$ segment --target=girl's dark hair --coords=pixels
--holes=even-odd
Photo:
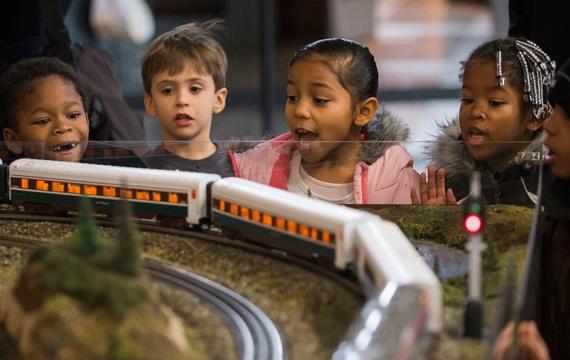
[[[319,55],[323,57],[327,65],[337,77],[340,83],[350,94],[354,105],[355,104],[370,97],[377,97],[379,82],[378,70],[373,56],[370,52],[368,48],[355,41],[341,38],[329,38],[316,41],[305,46],[296,52],[289,65],[289,69],[298,61],[315,55]]]
[[[0,109],[2,109],[0,116],[0,132],[5,128],[9,128],[13,130],[17,130],[17,125],[15,116],[20,104],[20,100],[29,89],[33,81],[53,75],[57,75],[72,84],[76,92],[80,95],[84,107],[86,108],[87,98],[75,71],[71,66],[56,58],[50,57],[39,57],[20,60],[12,65],[4,72],[0,78]]]
[[[485,43],[474,50],[463,64],[460,74],[461,80],[471,64],[475,61],[490,61],[495,62],[497,71],[497,80],[499,85],[510,84],[521,92],[523,101],[523,109],[526,113],[531,108],[536,119],[544,119],[553,113],[547,99],[547,95],[550,84],[553,80],[555,71],[555,63],[542,49],[532,42],[522,38],[507,37]]]

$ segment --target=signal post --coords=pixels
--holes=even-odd
[[[468,234],[468,241],[466,247],[469,254],[468,258],[469,266],[468,289],[468,298],[465,311],[464,327],[465,337],[476,338],[481,338],[483,325],[482,287],[482,252],[486,249],[486,245],[483,241],[484,215],[484,210],[481,198],[481,184],[479,172],[473,172],[470,184],[470,195],[468,199],[465,203],[464,221],[463,222],[464,228]]]

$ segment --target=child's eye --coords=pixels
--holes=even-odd
[[[190,89],[191,93],[196,94],[201,92],[202,90],[202,88],[197,86],[192,86]]]
[[[71,119],[76,119],[80,117],[81,117],[82,113],[80,112],[72,112],[68,114],[68,118]]]
[[[287,102],[296,102],[298,99],[298,97],[294,95],[288,95],[287,98]]]
[[[320,98],[314,98],[314,102],[319,105],[323,105],[329,102],[331,100]]]
[[[165,88],[160,91],[162,95],[163,94],[166,95],[170,95],[172,94],[174,90],[171,88]]]
[[[500,106],[504,104],[504,101],[498,100],[489,100],[490,105],[496,107],[496,106]]]
[[[464,105],[471,104],[473,101],[473,99],[469,98],[461,98],[461,104],[466,104]]]
[[[49,118],[41,118],[36,120],[32,123],[35,125],[44,125],[48,123],[49,122]]]

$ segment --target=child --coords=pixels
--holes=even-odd
[[[416,184],[418,178],[412,167],[412,160],[404,148],[396,143],[406,139],[408,131],[395,120],[384,114],[377,116],[378,102],[378,73],[374,59],[367,48],[354,41],[331,37],[307,45],[297,52],[291,61],[289,67],[285,115],[290,132],[277,137],[246,151],[230,153],[235,175],[255,181],[335,203],[346,204],[356,203],[403,204],[410,203],[410,188]]]
[[[78,162],[78,161],[121,166],[144,167],[140,159],[130,150],[104,144],[89,143],[88,147],[89,127],[88,116],[85,110],[86,96],[73,68],[56,58],[41,57],[22,60],[12,65],[0,78],[0,106],[3,110],[0,120],[0,127],[9,152],[3,151],[2,158],[7,163],[17,157],[27,157],[41,159]],[[99,153],[104,156],[85,157],[86,151],[95,155]]]
[[[86,97],[73,69],[68,65],[55,58],[42,57],[23,60],[12,65],[3,75],[0,85],[0,107],[2,111],[1,125],[4,139],[9,150],[14,154],[32,158],[79,162],[87,146],[89,133],[88,120],[85,110]]]
[[[549,100],[554,108],[554,113],[543,125],[546,136],[545,144],[549,151],[544,160],[546,176],[542,202],[544,210],[541,218],[540,239],[542,244],[541,265],[538,294],[538,311],[537,318],[540,334],[533,322],[521,323],[518,330],[520,347],[527,359],[570,359],[570,327],[567,322],[570,317],[570,307],[568,303],[570,296],[570,147],[570,61],[565,62],[557,75],[555,84],[549,95]],[[502,332],[495,345],[494,354],[496,359],[508,359],[508,349],[512,343],[513,326],[509,325]],[[555,179],[549,179],[551,174]]]
[[[454,192],[438,191],[443,197],[453,195],[460,201],[468,196],[469,178],[472,170],[479,170],[482,175],[482,195],[489,204],[504,203],[531,206],[536,200],[537,176],[537,163],[542,153],[541,135],[543,122],[552,112],[546,98],[548,87],[554,75],[555,64],[537,45],[524,39],[506,38],[491,41],[482,45],[471,54],[464,65],[459,118],[441,126],[442,132],[435,143],[426,151],[436,167],[445,169],[445,174],[429,169],[429,184],[438,176],[445,175],[445,182]],[[425,181],[422,181],[422,195],[426,193]],[[423,203],[430,196],[422,197]]]
[[[227,92],[225,85],[227,66],[226,54],[220,45],[214,38],[213,33],[219,25],[218,20],[201,24],[193,23],[180,26],[159,36],[150,45],[142,60],[142,74],[145,92],[144,103],[148,115],[159,117],[164,143],[147,153],[143,158],[148,167],[164,169],[208,172],[228,176],[230,171],[225,153],[217,151],[217,146],[210,139],[212,115],[220,113],[225,107]]]

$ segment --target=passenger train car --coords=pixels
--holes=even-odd
[[[272,248],[303,256],[332,262],[339,270],[355,263],[358,276],[362,279],[369,279],[374,291],[401,286],[417,288],[422,295],[419,304],[427,309],[427,327],[432,332],[438,332],[441,327],[441,287],[436,277],[397,226],[365,212],[313,199],[238,178],[224,178],[211,174],[132,168],[42,160],[20,159],[0,168],[0,195],[6,201],[28,208],[38,207],[46,212],[73,211],[78,207],[78,198],[83,195],[92,198],[95,209],[100,213],[112,214],[114,203],[123,197],[133,203],[136,216],[176,219],[187,226],[212,225],[234,235],[238,234],[246,240],[253,240]]]
[[[64,211],[77,209],[77,198],[84,195],[92,198],[95,210],[102,213],[112,213],[114,204],[123,197],[132,202],[135,214],[142,217],[156,216],[186,219],[187,224],[196,225],[209,217],[207,210],[207,184],[219,180],[220,176],[214,174],[194,173],[190,174],[183,172],[121,167],[65,162],[28,159],[19,159],[10,164],[8,174],[8,199],[15,205],[29,206],[44,212]]]

